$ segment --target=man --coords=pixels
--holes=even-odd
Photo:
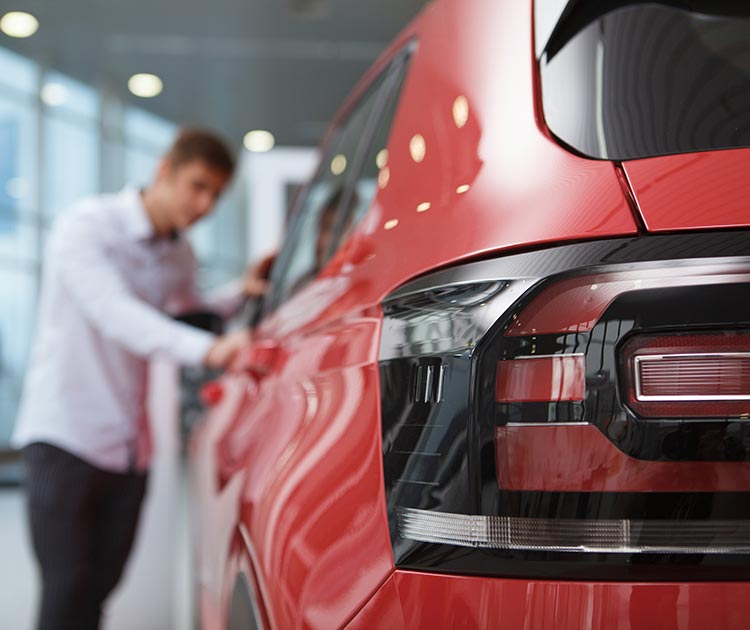
[[[196,288],[195,258],[183,231],[210,212],[232,174],[235,162],[223,143],[210,132],[186,128],[160,162],[152,184],[142,192],[129,187],[118,194],[98,196],[82,201],[60,217],[49,237],[34,348],[29,365],[13,444],[24,449],[32,542],[42,575],[42,594],[38,628],[98,628],[104,600],[117,584],[132,544],[145,488],[150,453],[146,417],[147,370],[150,359],[161,355],[182,364],[224,368],[248,341],[245,331],[220,337],[176,321],[166,314],[204,307]],[[243,290],[212,305],[226,316],[241,306]],[[264,282],[251,272],[244,283],[244,295],[258,295],[264,291]]]

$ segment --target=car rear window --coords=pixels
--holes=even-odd
[[[593,158],[624,160],[669,154],[744,147],[750,147],[750,3],[720,0],[649,2],[614,0],[573,0],[565,4],[557,0],[540,0],[537,5],[537,45],[542,51],[539,58],[544,114],[549,129],[562,143],[577,152]],[[539,28],[542,22],[555,25],[548,38]],[[550,20],[550,10],[560,17]]]

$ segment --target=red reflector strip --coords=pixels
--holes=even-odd
[[[701,400],[750,400],[750,354],[718,355],[697,354],[693,355],[656,355],[635,357],[636,375],[636,399],[640,401]]]
[[[621,353],[627,364],[626,379],[630,407],[641,416],[653,418],[664,417],[740,417],[750,415],[750,334],[746,331],[719,331],[707,333],[702,332],[636,336],[623,346]]]
[[[585,364],[583,354],[559,355],[522,358],[498,362],[496,376],[496,402],[548,402],[579,401],[583,400],[585,391]]]

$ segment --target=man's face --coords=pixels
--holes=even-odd
[[[201,218],[210,213],[223,190],[230,178],[228,174],[212,167],[202,160],[198,159],[177,166],[167,163],[161,173],[161,179],[163,196],[173,228],[177,230],[184,230]]]

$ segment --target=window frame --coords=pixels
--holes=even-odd
[[[416,41],[411,40],[388,61],[380,72],[375,73],[366,85],[362,86],[359,96],[334,124],[324,145],[315,175],[308,181],[295,197],[289,229],[271,273],[269,295],[262,305],[261,317],[267,316],[294,295],[297,290],[284,294],[279,281],[284,278],[289,268],[290,261],[300,242],[306,235],[300,232],[309,213],[318,210],[313,205],[304,212],[308,198],[317,183],[321,180],[347,125],[374,85],[382,78],[382,84],[375,96],[375,102],[365,125],[361,140],[357,145],[348,174],[343,181],[341,198],[337,207],[337,216],[330,246],[326,254],[326,262],[330,261],[342,244],[341,237],[346,224],[346,209],[351,199],[362,171],[363,163],[374,139],[389,99],[394,89],[403,83],[411,57],[416,48]]]

